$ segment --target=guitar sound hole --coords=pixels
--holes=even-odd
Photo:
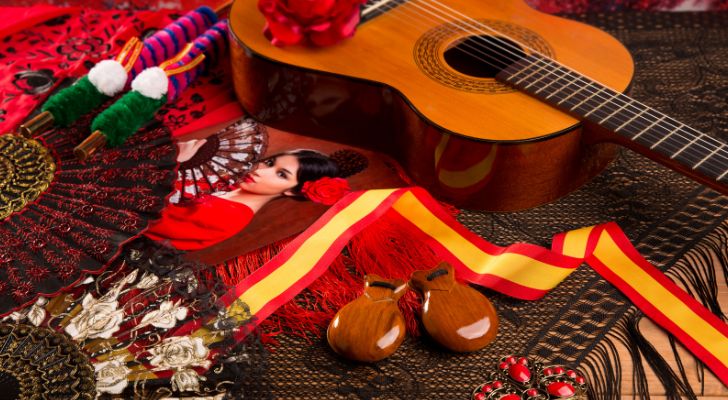
[[[494,78],[497,73],[516,60],[526,56],[521,46],[506,38],[484,35],[470,36],[457,42],[444,52],[444,59],[450,67],[463,74],[479,78]]]

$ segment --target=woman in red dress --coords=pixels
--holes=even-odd
[[[259,162],[257,168],[241,177],[235,189],[220,195],[205,195],[191,202],[180,204],[170,204],[162,213],[161,219],[151,224],[145,235],[154,240],[166,243],[180,250],[198,250],[225,240],[245,228],[256,212],[272,199],[282,196],[301,197],[304,183],[326,177],[336,177],[339,171],[337,165],[327,156],[312,150],[295,150],[274,155]],[[181,144],[180,149],[186,149]]]

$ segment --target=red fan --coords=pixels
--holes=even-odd
[[[88,115],[70,128],[51,130],[31,140],[8,134],[0,136],[0,262],[0,316],[33,302],[39,297],[52,295],[92,274],[99,274],[119,252],[121,245],[139,234],[164,206],[166,197],[173,189],[176,152],[167,129],[158,124],[142,129],[122,146],[103,150],[84,162],[77,161],[72,149],[87,136],[92,115]]]
[[[266,127],[258,124],[253,120],[245,118],[240,120],[218,132],[206,138],[205,142],[190,159],[180,163],[176,193],[170,198],[170,202],[176,203],[183,199],[191,199],[203,194],[227,189],[229,185],[234,184],[238,178],[251,170],[255,163],[266,150],[268,140]]]

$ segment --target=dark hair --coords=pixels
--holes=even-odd
[[[298,184],[291,190],[296,194],[300,194],[302,188],[305,182],[318,180],[323,177],[335,177],[339,176],[339,169],[337,165],[331,158],[326,155],[313,150],[301,149],[278,153],[265,159],[274,158],[285,155],[292,155],[296,157],[299,163],[297,178]]]

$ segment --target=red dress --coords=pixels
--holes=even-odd
[[[151,224],[145,235],[154,240],[164,242],[180,250],[198,250],[220,242],[234,235],[247,226],[253,216],[253,211],[246,205],[210,195],[206,195],[191,203],[181,205],[171,204],[163,210],[161,219]]]

